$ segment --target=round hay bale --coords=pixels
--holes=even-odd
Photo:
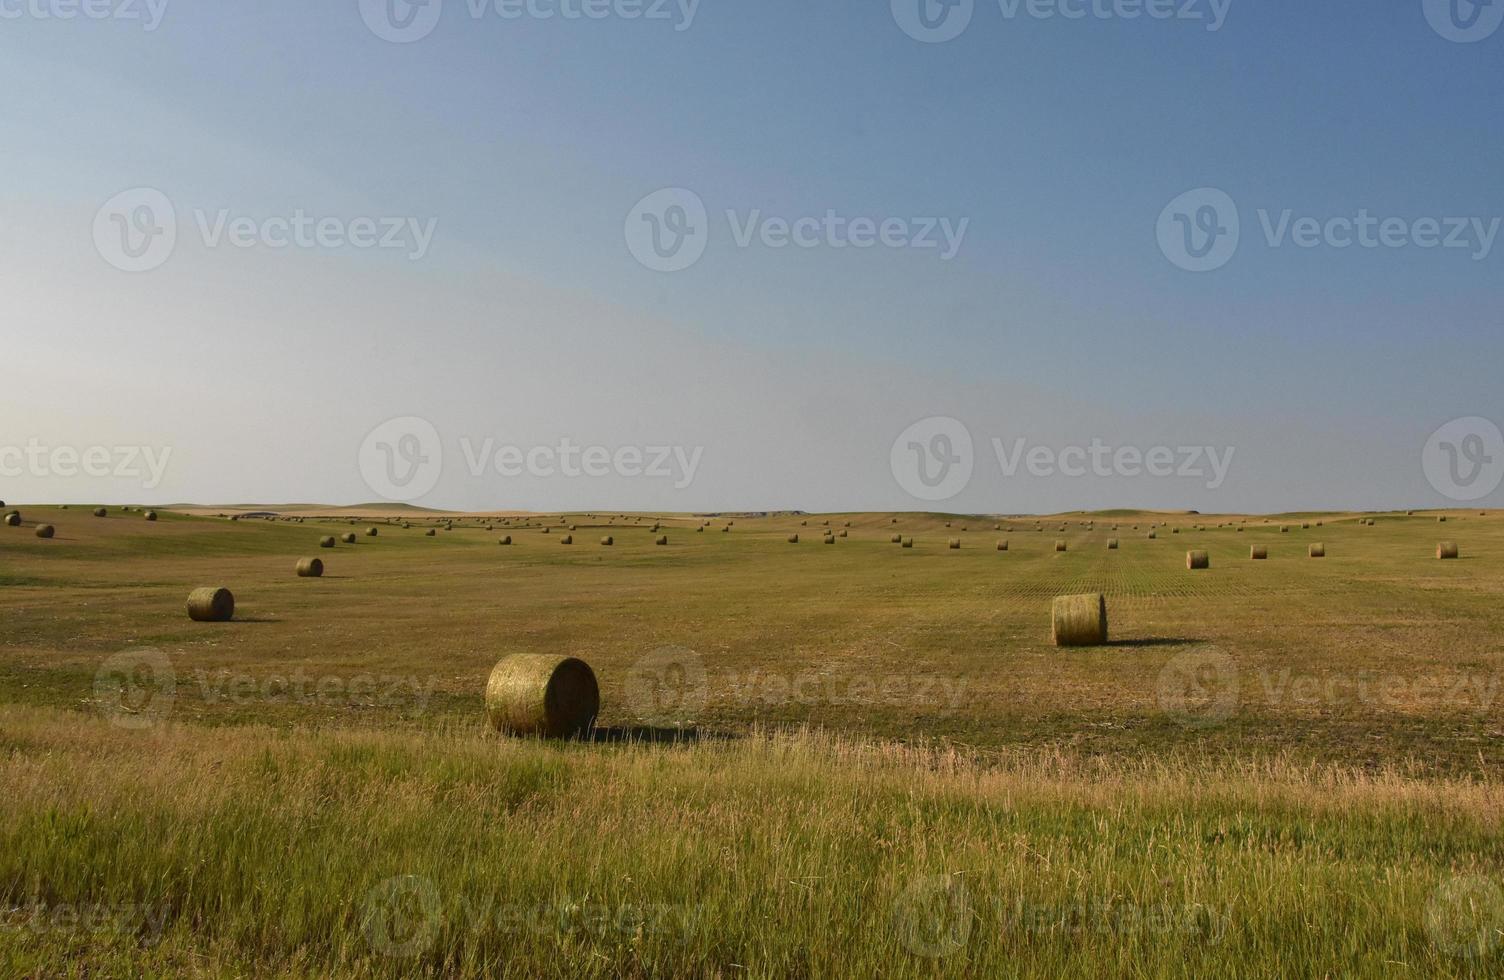
[[[577,527],[574,523],[569,526],[569,531],[573,532],[577,531]]]
[[[948,547],[952,550],[959,550],[961,547],[961,542],[959,538],[950,538],[948,542]]]
[[[1458,545],[1454,542],[1440,542],[1437,547],[1436,558],[1441,560],[1459,559],[1459,550]]]
[[[834,545],[836,542],[835,535],[827,533],[823,539],[823,543],[829,545]]]
[[[890,536],[890,543],[901,544],[902,540],[902,536],[899,534],[894,534]]]
[[[845,538],[848,537],[848,530],[842,529],[839,533],[839,537]]]
[[[1180,532],[1180,528],[1176,527],[1177,528],[1172,529],[1172,534],[1179,534]]]
[[[228,622],[234,616],[235,602],[233,594],[226,588],[202,587],[192,591],[187,601],[187,611],[192,620],[200,622]]]
[[[430,528],[425,531],[425,536],[432,537],[436,537],[436,529]]]
[[[319,546],[322,548],[330,549],[336,547],[336,541],[334,537],[330,536],[325,536],[320,539]]]
[[[353,544],[357,542],[357,535],[353,532],[348,532],[341,536],[342,541],[347,544]]]
[[[537,735],[552,738],[561,738],[583,734],[590,729],[599,711],[599,690],[595,675],[586,663],[576,658],[544,654],[512,654],[499,661],[490,673],[485,692],[486,713],[491,726],[498,731],[515,735]]]
[[[914,546],[914,539],[911,537],[905,537],[900,547],[907,549],[912,549]]]
[[[1053,601],[1051,615],[1053,643],[1061,647],[1092,646],[1106,644],[1108,636],[1108,622],[1105,595],[1100,593],[1056,597]]]
[[[573,542],[572,535],[565,534],[560,540],[561,545],[572,545]]]
[[[608,535],[601,538],[599,543],[603,546],[614,546],[614,538]]]
[[[6,514],[4,518],[4,525],[12,527],[17,527],[21,525],[22,519],[20,513],[13,511]]]
[[[508,546],[512,545],[512,539],[510,535],[502,537],[499,541],[499,545]]]
[[[55,527],[49,524],[44,524],[37,527],[35,533],[36,537],[44,539],[50,539],[54,537],[55,533]]]
[[[1209,554],[1205,551],[1197,550],[1187,551],[1186,564],[1187,569],[1193,570],[1209,569]]]
[[[541,534],[550,534],[550,528],[545,526],[541,530]]]
[[[1107,550],[1119,550],[1119,539],[1115,538],[1109,538],[1107,542]]]
[[[996,551],[1005,552],[1009,550],[1009,543],[1007,539],[999,539],[996,544]]]
[[[379,529],[373,526],[372,527],[368,527],[365,533],[367,537],[375,537],[379,536]],[[489,526],[487,530],[490,530]]]
[[[1442,516],[1438,516],[1437,521],[1439,523],[1446,523],[1448,518],[1444,515],[1440,515]]]
[[[799,535],[796,533],[789,535],[787,539],[788,543],[795,544],[799,543]]]
[[[1054,543],[1054,550],[1058,553],[1062,553],[1067,551],[1067,542],[1062,539],[1056,539]]]
[[[1308,549],[1308,556],[1311,558],[1325,558],[1325,552],[1324,543],[1312,543]]]
[[[145,512],[144,518],[147,522],[156,522],[158,519],[158,514],[154,511],[149,510]]]
[[[108,512],[106,508],[102,507],[99,507],[93,510],[93,517],[100,518],[106,517]]]
[[[695,529],[697,533],[703,533],[704,529],[704,525],[698,526]]]
[[[1157,531],[1151,530],[1147,534],[1147,538],[1151,540],[1157,539]]]
[[[668,543],[668,536],[660,534],[655,540],[655,545],[660,546],[666,546]]]
[[[1250,560],[1267,560],[1268,556],[1268,550],[1266,546],[1258,545],[1250,547]]]
[[[320,558],[304,558],[297,561],[295,569],[297,577],[322,577],[324,570],[324,564]]]
[[[1308,522],[1301,522],[1301,530],[1308,530],[1310,526]]]
[[[1243,526],[1239,525],[1241,526],[1236,527],[1236,532],[1241,534],[1244,530]]]

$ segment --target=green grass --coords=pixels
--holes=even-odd
[[[431,520],[322,552],[316,541],[349,525],[110,515],[22,506],[26,519],[57,524],[58,539],[0,527],[0,785],[7,790],[0,851],[0,975],[1098,976],[1485,975],[1504,969],[1500,798],[1504,518],[1382,515],[1374,529],[1331,514],[1196,532],[1217,517],[1122,514],[1061,522],[934,515],[777,515],[694,532],[695,518],[662,518],[671,545],[655,548],[649,526],[570,515],[576,543],[501,523],[422,536]],[[558,651],[587,659],[602,682],[601,740],[563,744],[509,741],[484,729],[481,695],[488,669],[508,651]],[[1114,646],[1065,652],[1049,645],[1048,603],[1058,593],[1107,592]],[[194,624],[182,612],[188,590],[226,584],[239,599],[235,623]],[[402,956],[383,954],[383,887],[423,926]],[[291,568],[305,554],[326,560],[326,579],[298,580]],[[834,547],[818,543],[824,520],[854,526]],[[1440,538],[1461,543],[1462,561],[1434,561]],[[1184,569],[1190,547],[1211,552],[1211,570]],[[916,537],[912,551],[888,543],[893,530]],[[1247,560],[1252,543],[1269,545],[1269,562]],[[1181,526],[1146,540],[1149,520]],[[1318,539],[1329,557],[1304,557]]]

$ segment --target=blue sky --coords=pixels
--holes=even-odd
[[[1504,422],[1499,380],[1503,250],[1270,245],[1261,224],[1290,218],[1475,219],[1480,229],[1504,214],[1504,136],[1498,92],[1504,33],[1455,44],[1430,26],[1423,2],[1231,2],[1215,32],[1208,0],[1186,8],[1199,19],[1041,18],[981,0],[954,41],[923,44],[902,31],[889,4],[699,3],[688,24],[675,4],[668,19],[598,19],[473,17],[465,0],[445,0],[431,34],[407,44],[382,39],[350,3],[168,4],[155,31],[134,20],[40,17],[64,0],[26,0],[0,21],[4,223],[0,246],[12,286],[5,334],[28,370],[0,396],[5,444],[172,446],[173,464],[157,487],[28,471],[13,479],[13,499],[372,500],[354,458],[365,434],[388,417],[419,416],[442,433],[445,469],[423,503],[462,507],[865,508],[920,506],[890,470],[889,448],[905,427],[928,416],[960,419],[977,441],[976,475],[942,507],[1001,512],[1132,505],[1230,510],[1448,504],[1421,464],[1428,435],[1467,415]],[[703,447],[703,462],[691,486],[631,477],[502,476],[467,472],[457,440]],[[1237,447],[1227,480],[1003,475],[985,445],[1020,438],[1055,449],[1090,443]],[[432,222],[432,243],[419,260],[385,249],[232,247],[204,242],[194,212],[266,219],[299,210],[348,222],[362,216]],[[966,224],[954,258],[924,248],[738,247],[725,213],[901,220],[912,233],[930,218]],[[89,228],[113,194],[140,187],[159,189],[177,210],[178,245],[164,265],[123,273],[99,255]],[[705,255],[684,271],[654,272],[628,249],[623,224],[642,198],[665,187],[694,191],[709,215]],[[1205,186],[1227,193],[1242,224],[1237,253],[1215,271],[1186,272],[1159,248],[1155,224],[1173,198]]]

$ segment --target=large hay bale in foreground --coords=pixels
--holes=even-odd
[[[1442,542],[1438,544],[1436,555],[1438,560],[1459,559],[1459,550],[1458,545],[1454,542]]]
[[[1267,560],[1268,556],[1268,550],[1266,546],[1258,545],[1250,547],[1250,560]]]
[[[297,577],[322,577],[324,570],[324,564],[320,558],[302,558],[297,563],[295,569]]]
[[[35,533],[36,537],[44,539],[50,539],[54,537],[55,533],[55,529],[53,525],[48,524],[44,524],[37,527]]]
[[[1189,570],[1209,569],[1209,552],[1198,550],[1187,551],[1186,566]]]
[[[1100,593],[1056,597],[1053,601],[1051,617],[1053,641],[1057,647],[1105,645],[1108,637],[1108,625],[1105,595]]]
[[[599,689],[594,673],[588,665],[577,658],[543,654],[512,654],[498,662],[488,678],[485,695],[486,714],[492,727],[499,731],[516,735],[539,735],[552,738],[562,738],[587,732],[599,712]]]
[[[331,549],[336,546],[336,539],[332,536],[325,536],[320,539],[319,546],[322,548]]]
[[[1067,542],[1061,538],[1054,541],[1054,548],[1055,552],[1060,553],[1067,551]]]
[[[200,622],[227,622],[233,617],[235,606],[234,596],[227,588],[201,587],[192,591],[187,601],[187,611],[191,619]]]
[[[4,518],[4,525],[12,527],[17,527],[21,525],[22,519],[20,513],[13,511],[6,514]]]
[[[1314,543],[1309,546],[1308,552],[1309,558],[1325,558],[1325,550],[1324,543]]]
[[[158,520],[158,516],[155,511],[147,510],[144,516],[146,521],[151,522],[155,522]]]

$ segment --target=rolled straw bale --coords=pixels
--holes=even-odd
[[[538,735],[554,739],[587,733],[598,713],[600,702],[598,685],[592,669],[580,659],[549,654],[512,654],[500,660],[492,670],[486,686],[485,701],[487,718],[495,730],[515,735]]]
[[[233,617],[235,606],[234,596],[227,588],[201,587],[192,591],[187,601],[187,611],[192,620],[202,622],[221,622],[228,621]]]
[[[1186,564],[1187,569],[1192,570],[1206,569],[1209,568],[1209,554],[1205,551],[1197,550],[1187,551]]]
[[[1063,647],[1101,645],[1108,641],[1108,625],[1105,595],[1097,593],[1056,597],[1053,601],[1051,615],[1053,643]]]
[[[324,572],[324,564],[320,558],[303,558],[298,561],[295,567],[296,575],[300,577],[321,577]]]

